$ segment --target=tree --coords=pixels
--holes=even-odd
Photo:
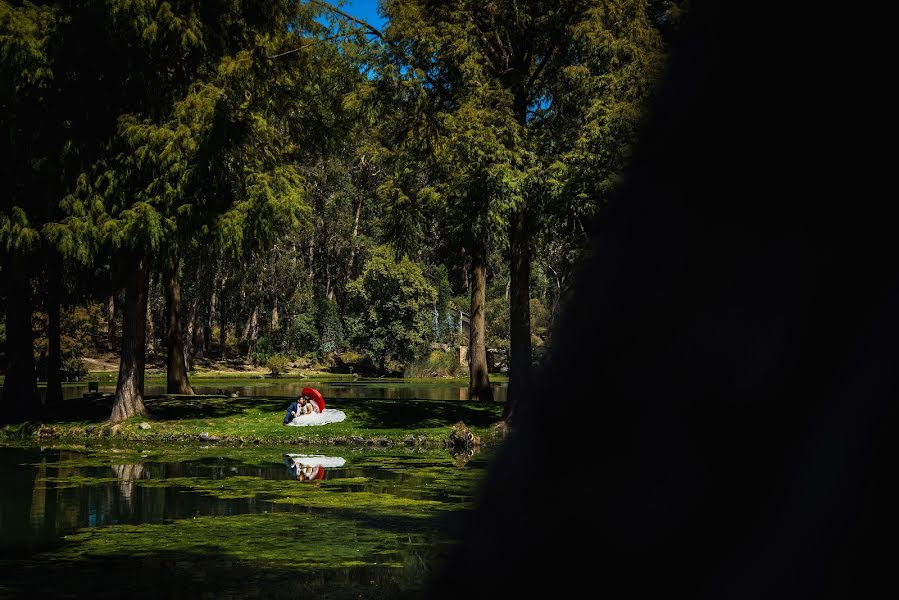
[[[165,264],[170,292],[177,281],[178,257],[188,243],[213,240],[236,255],[251,245],[264,243],[280,232],[297,229],[307,211],[301,178],[291,159],[297,149],[294,125],[286,121],[296,110],[297,67],[316,66],[298,44],[304,31],[315,28],[312,12],[305,5],[288,2],[271,3],[261,10],[256,2],[234,2],[204,10],[189,3],[157,11],[154,3],[108,3],[104,23],[129,67],[125,89],[135,82],[144,84],[143,93],[124,99],[116,118],[117,125],[102,156],[79,178],[77,190],[68,198],[66,226],[72,231],[85,230],[114,251],[127,266],[125,319],[120,373],[112,419],[116,421],[143,412],[142,390],[147,273],[155,265]],[[180,320],[172,317],[178,294],[170,294],[169,324],[176,327]],[[171,365],[177,370],[182,364],[170,350]],[[177,344],[182,337],[168,333],[169,344]]]
[[[446,169],[472,170],[470,178],[449,172],[455,194],[468,194],[470,200],[493,209],[484,212],[493,227],[505,229],[510,264],[511,368],[509,401],[505,417],[512,421],[516,399],[526,397],[531,368],[530,295],[532,236],[545,205],[558,197],[551,194],[561,186],[556,176],[575,177],[576,157],[561,152],[579,132],[593,140],[590,158],[622,154],[614,149],[629,142],[632,130],[616,131],[616,125],[634,123],[661,63],[661,38],[648,17],[648,3],[642,0],[592,1],[588,0],[521,2],[513,0],[435,2],[428,0],[391,0],[384,5],[391,22],[384,35],[390,59],[401,68],[386,72],[419,85],[430,102],[427,117],[431,126],[421,129]],[[485,253],[475,245],[473,270]],[[555,163],[569,164],[567,172]]]
[[[46,114],[52,113],[56,105],[55,90],[57,84],[54,39],[62,20],[56,8],[27,3],[16,8],[3,1],[0,5],[0,126],[5,137],[0,152],[5,192],[0,199],[0,266],[6,292],[6,348],[7,366],[0,420],[17,420],[32,416],[38,411],[32,332],[32,278],[40,272],[41,253],[45,250],[40,227],[52,217],[54,195],[58,193],[58,183],[54,172],[62,150],[62,142],[56,128],[41,124]],[[54,397],[62,396],[59,384],[59,303],[49,302],[50,356],[50,383],[47,393]]]
[[[366,262],[360,277],[349,283],[346,290],[347,300],[347,312],[345,318],[351,342],[369,355],[382,371],[386,371],[390,362],[408,363],[422,355],[427,348],[432,311],[436,300],[436,291],[426,280],[419,266],[406,257],[397,260],[395,252],[385,245],[377,248]]]

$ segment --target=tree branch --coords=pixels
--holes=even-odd
[[[321,0],[309,0],[311,3],[316,4],[366,28],[372,33],[383,40],[385,36],[378,29],[366,22],[345,12],[330,4]]]
[[[316,38],[310,42],[301,45],[293,49],[274,55],[268,57],[269,59],[273,59],[281,57],[321,43],[360,33],[362,33],[362,29],[357,29],[344,33],[338,34],[324,38]]]
[[[558,28],[554,33],[549,49],[545,56],[529,79],[527,85],[527,89],[533,89],[545,68],[551,61],[559,47],[564,36],[564,31],[570,22],[576,10],[577,2],[571,2],[567,16],[563,18]]]
[[[397,45],[389,40],[387,40],[382,32],[365,21],[351,15],[322,0],[309,0],[310,3],[316,4],[368,29],[370,33],[376,36],[395,50],[398,50]],[[419,67],[427,81],[436,89],[442,91],[443,89],[427,72],[427,70]]]

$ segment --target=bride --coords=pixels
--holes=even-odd
[[[310,426],[341,422],[345,420],[346,416],[343,411],[332,409],[327,409],[321,410],[318,403],[313,400],[309,395],[303,394],[297,404],[297,409],[291,412],[295,416],[286,424],[292,426]]]

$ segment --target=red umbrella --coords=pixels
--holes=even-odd
[[[316,405],[318,409],[318,412],[323,412],[325,408],[325,403],[324,399],[322,395],[318,390],[314,388],[304,387],[302,391],[302,395],[309,397]]]

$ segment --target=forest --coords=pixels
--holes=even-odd
[[[468,376],[469,398],[491,401],[490,375],[508,371],[509,393],[503,416],[512,421],[539,364],[552,352],[552,332],[597,219],[612,202],[655,89],[663,77],[668,48],[684,7],[674,0],[488,0],[385,0],[379,4],[384,25],[370,23],[339,3],[292,0],[89,0],[74,2],[12,2],[0,1],[0,162],[5,191],[0,198],[0,289],[3,384],[0,423],[27,420],[62,397],[62,383],[86,376],[86,357],[114,352],[119,366],[111,423],[144,413],[144,374],[152,365],[165,372],[167,393],[192,394],[190,372],[198,365],[255,365],[276,375],[299,365],[372,375]]]

